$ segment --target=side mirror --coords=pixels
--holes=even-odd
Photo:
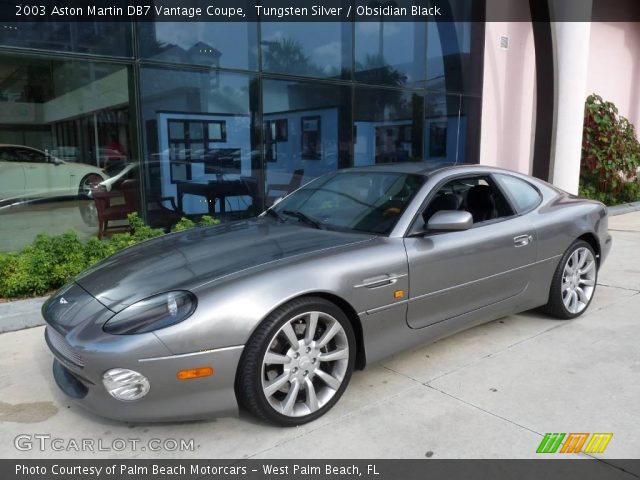
[[[429,220],[426,226],[426,231],[462,231],[470,229],[473,224],[473,217],[468,211],[448,210],[442,210],[435,213]]]

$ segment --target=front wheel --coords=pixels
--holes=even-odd
[[[567,250],[560,261],[553,277],[548,303],[542,309],[549,314],[561,319],[571,319],[577,317],[586,311],[592,299],[596,289],[598,269],[595,252],[589,243],[578,239]]]
[[[79,187],[78,192],[78,196],[85,198],[89,198],[92,190],[96,188],[103,180],[103,179],[100,175],[91,173],[82,178]]]
[[[336,403],[347,387],[355,364],[355,339],[352,326],[343,311],[334,304],[322,298],[308,297],[292,301],[276,310],[263,321],[253,334],[246,346],[239,367],[236,388],[240,402],[245,408],[264,420],[284,426],[301,425],[322,416]]]

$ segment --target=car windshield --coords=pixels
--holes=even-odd
[[[425,181],[425,177],[420,175],[388,172],[339,172],[318,178],[292,194],[271,208],[280,219],[301,222],[311,227],[341,230],[351,230],[383,235],[389,234],[413,197]]]

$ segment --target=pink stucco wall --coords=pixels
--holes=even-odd
[[[484,82],[480,160],[482,164],[504,167],[524,173],[530,173],[534,126],[535,88],[535,51],[531,22],[487,22],[485,33]],[[507,8],[528,8],[528,1],[517,0],[506,4]],[[500,47],[500,38],[503,34],[509,37],[509,46],[506,50]]]
[[[591,24],[590,41],[589,72],[587,82],[587,87],[588,94],[595,93],[612,102],[617,106],[621,115],[625,116],[636,126],[636,130],[640,130],[640,22],[619,22],[613,23],[595,22]]]

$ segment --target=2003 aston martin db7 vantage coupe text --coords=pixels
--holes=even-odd
[[[61,390],[98,415],[128,421],[152,421],[190,419],[237,413],[239,404],[262,419],[282,425],[298,425],[320,417],[336,403],[348,385],[352,372],[391,354],[500,317],[538,307],[559,319],[571,319],[584,313],[593,298],[599,269],[611,247],[604,204],[574,197],[542,181],[506,170],[466,165],[435,167],[420,163],[355,168],[333,172],[310,182],[253,219],[170,234],[126,249],[90,268],[54,295],[43,305],[47,342],[54,355],[54,377]]]

